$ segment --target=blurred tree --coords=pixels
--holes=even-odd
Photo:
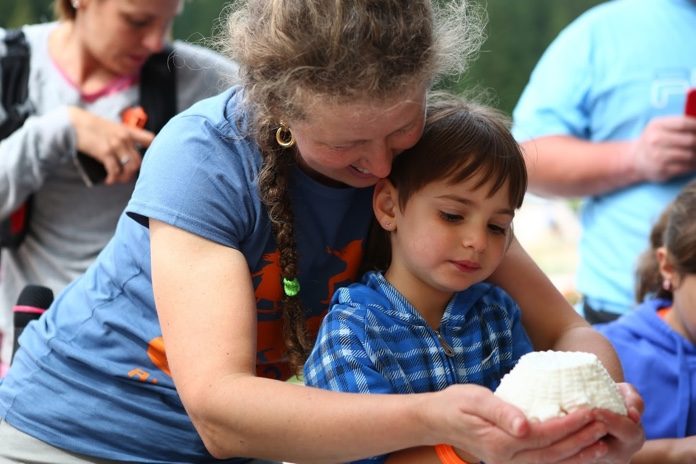
[[[176,18],[174,26],[174,37],[193,42],[198,42],[204,37],[210,37],[218,22],[218,18],[226,2],[219,0],[185,0],[183,13]],[[24,24],[49,21],[53,19],[53,0],[0,0],[0,27],[17,27]]]
[[[528,80],[530,73],[543,52],[564,26],[589,8],[606,0],[526,0],[522,1],[502,0],[488,0],[486,6],[488,14],[487,39],[483,45],[477,60],[472,63],[468,72],[456,79],[450,79],[442,85],[459,93],[472,88],[486,94],[489,103],[510,114]]]
[[[486,92],[490,95],[489,103],[508,113],[512,110],[533,68],[542,52],[564,26],[582,12],[605,0],[486,0],[473,0],[485,3],[489,19],[487,30],[488,38],[484,44],[477,60],[472,63],[468,72],[458,78],[445,81],[440,85],[456,92],[463,92],[468,89],[475,88]],[[226,2],[219,0],[185,0],[184,11],[176,18],[174,26],[174,37],[203,45],[219,28],[221,15]],[[51,0],[0,0],[0,27],[15,27],[23,24],[47,21],[53,18]]]

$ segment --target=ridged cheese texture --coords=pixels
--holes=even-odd
[[[622,397],[615,383],[595,354],[583,352],[537,351],[523,355],[513,369],[503,377],[495,395],[523,410],[528,419],[544,420],[565,415],[580,407],[606,409],[623,415],[627,413]]]

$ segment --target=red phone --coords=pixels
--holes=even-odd
[[[688,90],[686,96],[685,111],[685,115],[689,116],[696,117],[696,87],[695,87]]]

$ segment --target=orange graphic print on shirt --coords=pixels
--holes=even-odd
[[[285,360],[285,348],[283,336],[283,325],[281,304],[282,288],[280,273],[280,254],[278,250],[263,255],[263,265],[257,272],[251,273],[254,282],[257,307],[257,376],[285,380],[296,373],[291,372]],[[305,308],[308,314],[307,325],[311,335],[315,336],[326,312],[332,295],[338,287],[355,281],[363,256],[363,241],[354,239],[341,249],[326,248],[327,255],[337,258],[330,266],[337,270],[322,283],[318,282],[313,292],[315,301],[319,302],[319,306],[312,308]],[[171,374],[166,355],[163,338],[159,335],[148,342],[147,355],[154,366],[171,378]],[[154,373],[138,368],[129,372],[129,377],[145,382],[157,383]],[[304,283],[301,292],[312,292],[312,286]]]
[[[280,304],[282,297],[282,287],[280,273],[280,255],[278,250],[263,256],[264,264],[259,271],[253,274],[258,312],[257,365],[257,375],[270,378],[285,379],[295,373],[290,372],[284,358],[285,347],[282,333],[283,329],[282,312]],[[331,267],[336,269],[335,273],[326,278],[324,285],[320,281],[314,290],[308,282],[302,282],[302,290],[306,296],[313,290],[314,294],[309,296],[320,303],[317,307],[304,309],[308,312],[307,323],[310,334],[315,336],[328,307],[331,297],[336,289],[342,285],[355,281],[363,255],[363,240],[353,240],[341,249],[326,248],[327,254],[336,258]]]
[[[363,251],[363,240],[354,240],[348,244],[345,248],[336,250],[327,246],[327,252],[339,258],[346,265],[345,270],[331,277],[328,282],[327,297],[320,302],[328,306],[336,289],[343,282],[349,281],[351,282],[355,280],[362,261]]]

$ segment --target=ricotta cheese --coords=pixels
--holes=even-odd
[[[514,368],[504,376],[494,394],[504,400],[520,408],[529,419],[544,420],[565,415],[574,410],[581,407],[606,409],[622,415],[627,414],[623,399],[615,383],[595,354],[583,352],[537,351],[522,356]]]

